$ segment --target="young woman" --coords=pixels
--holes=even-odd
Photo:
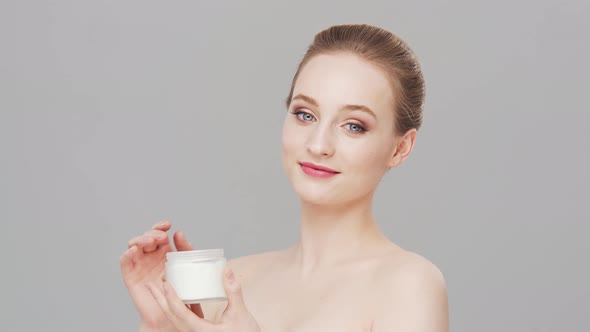
[[[441,272],[428,260],[389,241],[378,229],[372,210],[373,195],[381,179],[387,171],[401,164],[413,150],[417,131],[421,125],[424,96],[424,82],[420,66],[411,49],[397,36],[383,29],[368,25],[341,25],[331,27],[317,34],[295,73],[288,97],[282,137],[282,159],[285,172],[300,200],[301,208],[300,239],[296,245],[285,250],[238,258],[229,262],[223,278],[229,301],[185,306],[163,278],[165,253],[173,250],[167,232],[172,225],[165,221],[127,243],[130,249],[121,256],[121,267],[124,281],[141,317],[140,331],[238,331],[242,332],[315,331],[369,331],[438,332],[449,331],[446,286]],[[191,250],[192,247],[181,232],[175,232],[173,239],[177,250]]]

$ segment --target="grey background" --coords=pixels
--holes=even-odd
[[[588,235],[590,170],[588,97],[590,9],[589,1],[372,1],[360,2],[264,1],[26,1],[0,1],[0,217],[2,222],[1,331],[133,331],[139,321],[120,277],[118,261],[128,239],[163,219],[169,219],[200,248],[224,247],[228,258],[291,246],[298,238],[298,202],[283,174],[280,161],[280,132],[285,111],[283,102],[297,64],[315,33],[335,23],[370,23],[392,30],[408,41],[421,59],[428,86],[425,121],[411,159],[388,175],[379,189],[375,209],[381,228],[393,241],[427,257],[440,267],[448,281],[451,331],[588,331],[590,280]]]

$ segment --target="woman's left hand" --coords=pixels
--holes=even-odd
[[[151,291],[152,295],[168,318],[175,326],[178,331],[185,332],[260,332],[260,328],[254,317],[247,311],[242,295],[241,286],[230,269],[226,268],[223,274],[223,280],[224,286],[228,300],[228,305],[218,321],[212,322],[199,317],[187,307],[177,295],[173,288],[167,281],[163,283],[163,290],[153,284],[146,284],[147,288]]]

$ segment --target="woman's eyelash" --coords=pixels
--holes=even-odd
[[[312,115],[310,113],[298,110],[294,110],[296,111],[289,112],[295,115],[298,119],[305,122],[312,121],[312,119],[307,120],[302,117],[307,115],[315,119],[316,118]],[[349,127],[354,126],[358,128],[357,130],[349,129],[348,130],[356,134],[361,134],[367,131],[367,129],[361,125],[357,123],[346,123],[348,124],[344,124]]]
[[[309,113],[297,110],[290,113],[294,114],[294,115],[298,118],[303,121],[312,121],[310,120],[306,120],[302,118],[302,116],[308,115],[314,118],[315,118],[314,116]]]
[[[360,129],[356,130],[348,129],[352,132],[357,133],[362,133],[367,131],[364,127],[356,123],[348,123],[345,125],[351,126],[355,126],[359,128]]]

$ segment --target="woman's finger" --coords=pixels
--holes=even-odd
[[[160,288],[151,283],[146,283],[145,287],[146,286],[160,307],[167,317],[175,326],[177,330],[183,331],[187,331],[187,327],[181,325],[182,322],[177,319],[175,315],[171,312],[170,307],[167,300],[165,296]]]
[[[152,236],[147,236],[143,235],[134,238],[129,241],[128,246],[129,248],[135,245],[136,246],[143,251],[144,247],[149,247],[155,245],[155,238]]]
[[[164,282],[163,287],[165,294],[165,296],[171,312],[179,321],[181,326],[186,326],[190,328],[186,331],[211,331],[213,326],[211,323],[199,317],[184,304],[177,295],[175,291],[168,282]]]
[[[165,231],[157,230],[148,230],[142,235],[145,236],[151,236],[155,238],[157,243],[159,244],[163,244],[169,241],[168,236],[168,235]]]
[[[230,267],[229,266],[224,269],[223,276],[223,285],[227,296],[228,302],[225,312],[230,315],[235,315],[239,313],[247,311],[243,298],[241,286]]]
[[[148,237],[152,237],[154,238],[154,242],[147,245],[143,247],[143,252],[148,253],[152,252],[156,250],[160,247],[169,243],[169,241],[167,233],[162,231],[156,230],[150,230],[143,234],[145,235],[142,236]]]
[[[144,253],[150,253],[156,251],[158,249],[158,245],[155,241],[155,238],[154,241],[151,243],[147,245],[142,248]]]
[[[210,329],[204,329],[202,325],[199,321],[199,318],[195,316],[177,296],[164,286],[161,289],[153,284],[146,284],[146,285],[167,317],[172,322],[176,329],[182,332],[203,331],[210,331]]]
[[[125,252],[120,258],[120,266],[124,281],[126,286],[129,287],[128,282],[128,278],[138,260],[140,259],[143,254],[136,246],[133,246]]]
[[[129,249],[133,246],[137,244],[137,243],[141,237],[142,236],[138,236],[131,238],[128,242],[128,247]]]
[[[189,242],[181,231],[178,231],[174,233],[173,237],[175,246],[178,252],[179,251],[185,251],[192,250],[193,248],[191,243]]]
[[[125,273],[131,270],[134,266],[133,253],[137,251],[137,247],[136,246],[132,246],[120,256],[120,266],[123,273]]]
[[[171,222],[169,221],[162,221],[152,226],[152,229],[155,230],[167,231],[169,230],[171,226]]]
[[[166,232],[170,229],[171,225],[172,224],[168,221],[164,221],[157,224],[153,225],[151,230],[146,231],[143,235],[137,236],[128,241],[128,248],[130,248],[134,245],[138,245],[140,249],[141,248],[146,244],[151,244],[149,243],[143,243],[139,241],[146,241],[147,239],[142,237],[147,234],[151,234],[154,235],[159,234],[158,231],[165,233]],[[161,235],[156,237],[158,241],[159,240],[163,240],[164,239],[160,237]],[[151,233],[152,230],[157,232]],[[167,234],[165,237],[167,241]]]

